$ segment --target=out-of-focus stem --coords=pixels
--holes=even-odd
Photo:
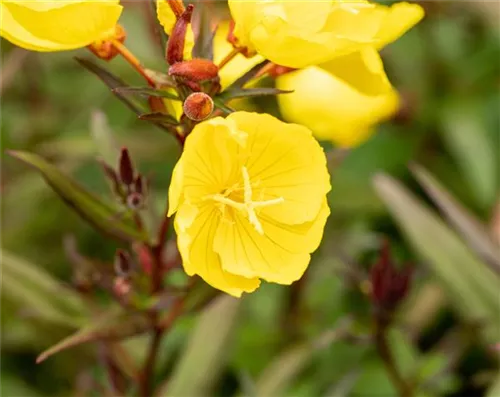
[[[228,63],[237,55],[241,52],[241,48],[233,48],[221,61],[218,66],[219,70]]]
[[[382,321],[377,321],[375,332],[375,343],[377,351],[382,361],[393,384],[397,390],[400,397],[412,397],[414,393],[411,386],[399,371],[387,339],[387,332],[388,328],[386,323]]]
[[[150,86],[154,87],[155,83],[147,73],[145,69],[137,58],[130,51],[126,46],[117,40],[113,39],[112,43],[115,48],[125,60],[139,72],[145,79]]]

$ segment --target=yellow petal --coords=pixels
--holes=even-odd
[[[419,22],[424,16],[424,10],[419,4],[397,3],[392,6],[386,16],[379,31],[376,36],[377,40],[377,48],[381,48],[390,43],[396,40],[400,37],[407,31]]]
[[[95,41],[106,39],[114,33],[114,29],[122,10],[117,0],[85,1],[37,2],[21,0],[17,1],[0,1],[0,34],[13,43],[24,48],[37,51],[59,51],[80,48],[90,44]]]
[[[310,255],[318,246],[321,240],[325,223],[330,212],[325,198],[320,211],[313,221],[297,225],[284,225],[267,216],[261,216],[260,219],[265,233],[260,235],[243,215],[230,209],[223,216],[218,226],[214,241],[214,249],[220,256],[223,270],[246,277],[260,277],[268,281],[283,284],[289,284],[300,278],[308,266],[310,259]]]
[[[313,220],[318,214],[324,196],[330,189],[330,179],[326,165],[326,159],[323,151],[316,140],[312,139],[310,130],[297,124],[287,124],[269,115],[243,112],[234,112],[226,118],[236,124],[238,128],[248,133],[247,152],[249,157],[244,164],[248,171],[253,188],[254,200],[262,201],[283,197],[283,203],[261,208],[262,213],[282,223],[291,224],[299,224]]]
[[[213,247],[214,236],[219,222],[219,214],[217,209],[212,206],[206,206],[201,209],[194,219],[191,225],[185,230],[178,225],[182,218],[182,205],[176,217],[175,224],[178,235],[178,243],[179,251],[183,260],[183,265],[186,272],[189,275],[197,274],[214,287],[236,297],[240,297],[243,292],[252,292],[259,287],[261,281],[257,278],[246,278],[226,272],[221,267],[219,255],[214,252]]]
[[[176,22],[176,17],[166,0],[157,0],[157,17],[160,23],[163,27],[166,34],[170,35],[174,26]],[[191,25],[189,25],[186,35],[185,42],[184,55],[184,59],[191,59],[192,55],[191,55],[195,40],[194,39],[194,34]]]
[[[278,96],[278,101],[282,115],[286,121],[302,124],[311,129],[316,137],[321,140],[329,140],[340,147],[350,147],[358,145],[367,140],[373,131],[373,126],[394,114],[397,110],[399,102],[397,93],[392,89],[387,93],[377,96],[366,96],[335,76],[318,67],[309,67],[277,77],[276,87],[283,90],[295,90],[292,93]]]
[[[382,61],[377,51],[374,47],[366,47],[361,50],[344,56],[338,57],[328,62],[321,65],[321,67],[345,82],[364,95],[376,96],[384,94],[391,90],[391,85],[386,75]]]

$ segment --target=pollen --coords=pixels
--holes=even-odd
[[[253,192],[250,177],[247,169],[244,165],[242,168],[242,177],[243,187],[241,188],[237,185],[231,188],[227,189],[222,193],[207,196],[206,199],[210,199],[222,205],[220,208],[223,215],[225,214],[225,207],[226,205],[238,211],[245,213],[250,223],[259,234],[263,235],[264,231],[261,223],[257,215],[256,210],[260,208],[279,204],[284,202],[284,198],[280,197],[273,199],[267,200],[253,201]],[[243,201],[238,201],[238,196],[232,194],[242,190],[243,190]]]

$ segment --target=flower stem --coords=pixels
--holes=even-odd
[[[411,386],[404,377],[399,370],[396,363],[387,339],[387,325],[382,321],[377,320],[375,332],[375,343],[378,354],[382,360],[391,381],[397,390],[400,397],[412,397],[414,393]]]
[[[184,4],[183,4],[182,0],[167,0],[167,2],[175,16],[177,17],[175,18],[179,18],[185,10]]]
[[[139,72],[145,79],[150,86],[154,87],[155,83],[147,73],[145,69],[135,55],[133,55],[127,47],[123,44],[117,40],[113,39],[111,42],[115,48],[125,60]]]
[[[219,70],[228,63],[237,55],[241,52],[242,49],[240,48],[233,48],[222,60],[219,64],[218,66]]]

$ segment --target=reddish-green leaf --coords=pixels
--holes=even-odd
[[[10,155],[33,167],[40,172],[49,185],[63,200],[66,204],[80,215],[84,219],[101,231],[110,236],[124,241],[147,241],[147,236],[136,228],[129,216],[121,215],[109,205],[66,175],[53,165],[49,163],[38,155],[26,152],[16,151],[9,151]]]

